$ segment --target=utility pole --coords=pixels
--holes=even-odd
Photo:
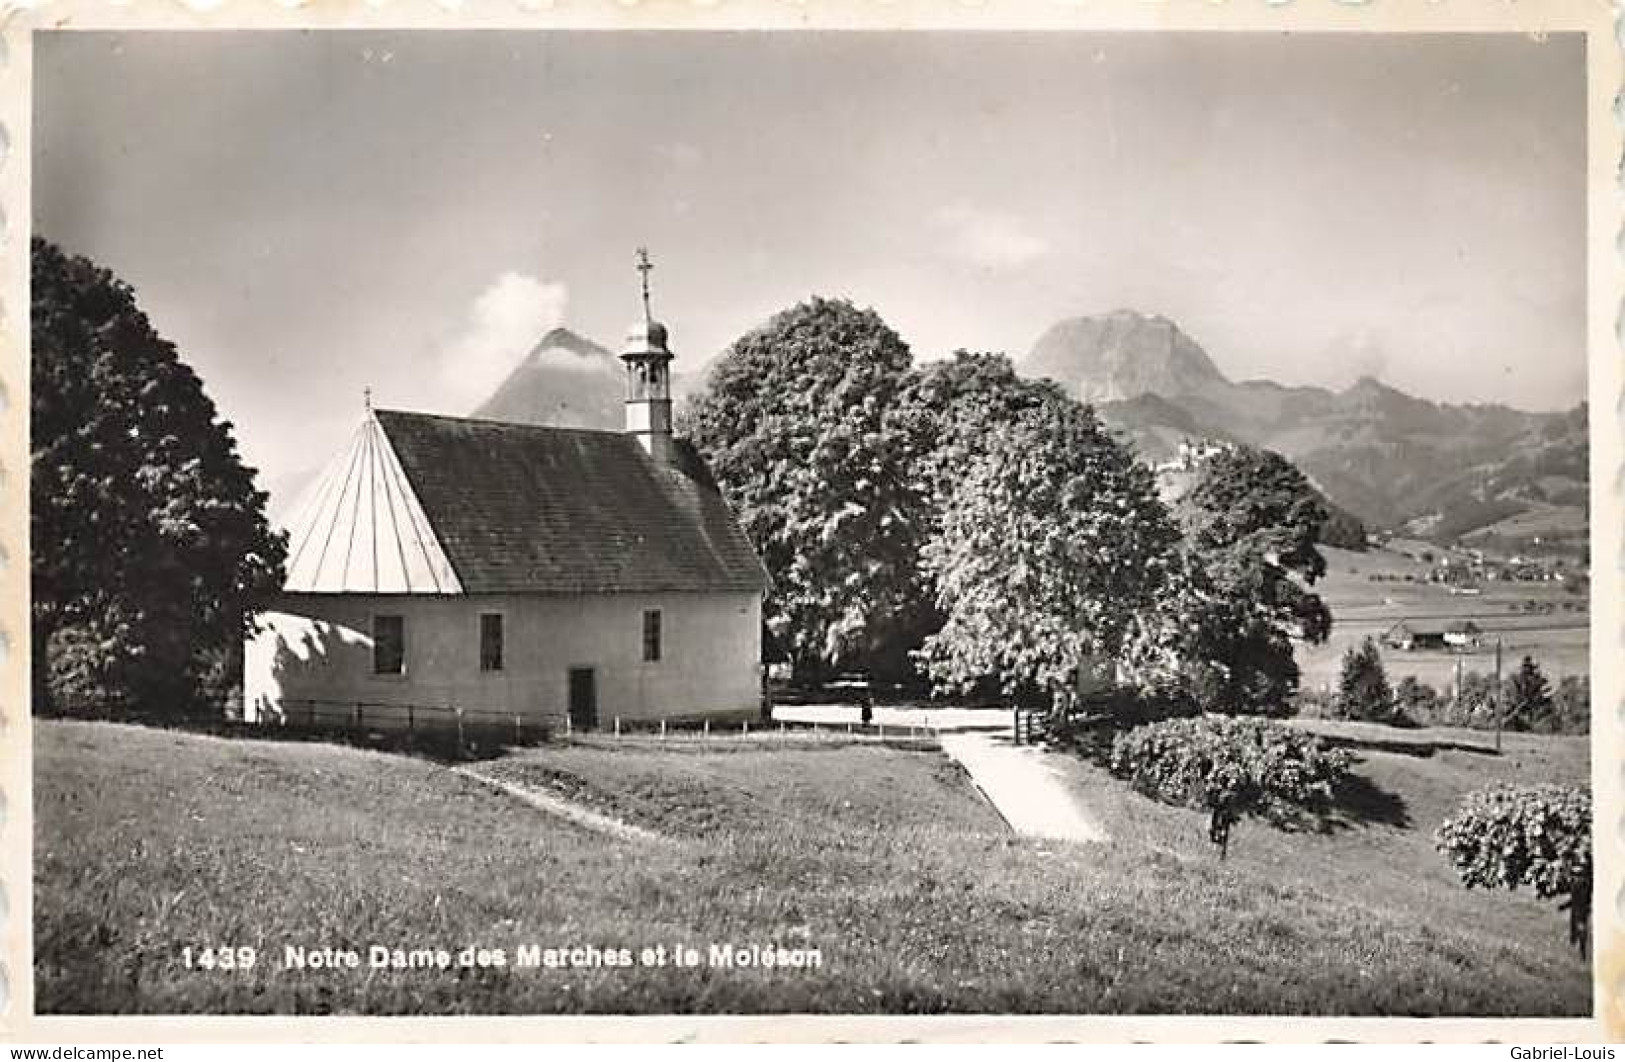
[[[1502,666],[1502,638],[1497,635],[1495,650],[1495,661],[1493,695],[1496,724],[1495,737],[1495,750],[1499,754],[1502,748],[1503,711],[1504,707],[1503,702],[1501,678]]]

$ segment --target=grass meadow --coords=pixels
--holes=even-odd
[[[340,746],[221,738],[111,724],[36,721],[35,968],[39,1012],[398,1013],[964,1012],[1575,1015],[1591,1011],[1589,964],[1565,945],[1564,915],[1528,896],[1465,891],[1431,848],[1429,834],[1464,792],[1498,778],[1581,778],[1586,770],[1585,740],[1509,735],[1506,754],[1361,752],[1359,797],[1331,833],[1290,835],[1243,823],[1224,863],[1206,841],[1202,815],[1145,801],[1084,760],[1063,759],[1072,786],[1114,837],[1102,846],[1014,838],[953,763],[934,750],[826,740],[601,738],[514,751],[477,769],[596,809],[667,836],[665,842],[613,838],[569,824],[434,762]],[[820,950],[819,968],[505,968],[279,970],[284,946],[516,949],[521,944],[635,949],[676,944],[759,943]],[[259,959],[250,970],[186,970],[181,951],[187,946],[253,946]]]
[[[1356,552],[1321,546],[1327,561],[1327,575],[1314,586],[1332,611],[1335,620],[1330,640],[1321,646],[1295,645],[1304,690],[1334,690],[1344,653],[1368,636],[1376,640],[1402,618],[1437,625],[1470,618],[1484,630],[1483,643],[1477,652],[1464,654],[1443,650],[1396,651],[1383,646],[1382,655],[1392,682],[1410,674],[1444,692],[1453,687],[1456,667],[1488,674],[1494,670],[1494,639],[1499,635],[1503,643],[1503,674],[1511,674],[1525,654],[1535,657],[1554,686],[1563,676],[1589,674],[1589,611],[1581,609],[1587,599],[1566,592],[1559,583],[1487,582],[1477,595],[1452,594],[1445,585],[1403,581],[1405,576],[1422,578],[1429,566],[1401,554],[1383,549]],[[1540,611],[1531,613],[1526,607],[1532,602]],[[1383,581],[1371,581],[1372,574],[1384,576]]]

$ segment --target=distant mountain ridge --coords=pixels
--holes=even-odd
[[[1386,528],[1448,540],[1466,536],[1584,527],[1588,501],[1586,407],[1559,413],[1530,413],[1502,406],[1434,403],[1365,376],[1343,391],[1258,380],[1232,382],[1194,339],[1165,317],[1118,310],[1104,315],[1065,319],[1048,328],[1017,367],[1026,376],[1052,378],[1070,393],[1091,404],[1149,463],[1169,460],[1184,439],[1209,438],[1269,447],[1293,460],[1329,499],[1374,528]],[[619,430],[624,422],[624,369],[608,349],[567,329],[557,327],[540,340],[473,416],[551,426]],[[672,380],[675,397],[701,384],[704,369]]]
[[[1587,505],[1586,407],[1559,413],[1530,413],[1498,405],[1454,405],[1417,398],[1368,376],[1341,391],[1256,380],[1231,382],[1197,343],[1166,318],[1121,310],[1101,316],[1068,319],[1049,328],[1017,367],[1027,375],[1048,377],[1088,402],[1150,462],[1169,460],[1182,438],[1207,437],[1268,447],[1296,462],[1330,498],[1372,525],[1453,538],[1479,531],[1519,514],[1548,511],[1556,523],[1573,526],[1573,511]]]

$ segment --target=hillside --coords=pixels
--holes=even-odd
[[[1530,413],[1493,405],[1455,405],[1419,399],[1367,376],[1341,391],[1256,380],[1229,381],[1196,342],[1166,319],[1119,311],[1101,317],[1069,319],[1047,330],[1020,365],[1025,374],[1051,377],[1081,399],[1095,402],[1101,415],[1150,461],[1166,461],[1185,437],[1208,437],[1269,447],[1292,459],[1333,500],[1370,524],[1450,540],[1528,512],[1564,508],[1556,519],[1566,526],[1583,519],[1587,496],[1586,407],[1562,413]]]
[[[1589,965],[1564,944],[1564,915],[1533,897],[1462,889],[1429,846],[1428,832],[1465,789],[1496,778],[1579,778],[1585,773],[1585,740],[1509,735],[1509,757],[1368,754],[1357,769],[1369,784],[1331,832],[1311,836],[1243,824],[1227,861],[1217,861],[1199,813],[1152,804],[1080,760],[1054,759],[1114,838],[1104,846],[1015,838],[954,765],[936,752],[792,737],[593,738],[512,752],[475,769],[560,795],[666,837],[663,842],[594,833],[431,762],[323,744],[216,738],[112,724],[34,721],[36,1006],[43,1013],[955,1013],[959,1012],[1578,1015],[1590,1011]],[[675,944],[763,944],[820,950],[819,968],[518,967],[517,946],[639,950]],[[504,950],[507,966],[439,969],[279,969],[287,946],[368,950],[369,946]],[[229,973],[184,969],[180,949],[208,942],[256,948],[256,965]]]

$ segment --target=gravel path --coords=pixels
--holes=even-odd
[[[506,794],[532,807],[565,820],[579,827],[619,839],[637,842],[674,843],[670,837],[601,814],[579,805],[529,787],[522,786],[491,777],[465,767],[453,767],[455,773]]]

